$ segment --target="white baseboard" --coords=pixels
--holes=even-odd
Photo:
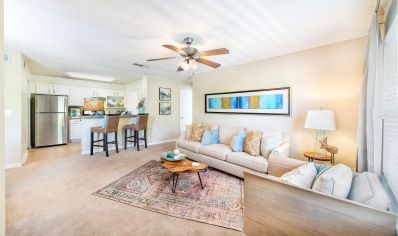
[[[179,139],[168,139],[170,140],[157,141],[151,142],[147,144],[151,146],[152,145],[154,145],[161,144],[170,142],[174,142],[178,140]]]
[[[22,163],[13,163],[11,164],[5,164],[5,169],[10,169],[15,168],[22,167]]]
[[[26,161],[28,156],[28,151],[26,151],[22,161],[22,165],[25,164]]]

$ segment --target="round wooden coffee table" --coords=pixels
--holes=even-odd
[[[330,156],[319,153],[313,152],[304,152],[304,156],[308,158],[308,160],[313,162],[314,160],[321,161],[327,161],[331,163],[331,165],[334,165],[334,155],[332,155]]]
[[[173,173],[173,180],[172,191],[174,194],[177,186],[177,185],[179,174],[184,173],[197,173],[202,189],[204,188],[201,178],[200,173],[201,172],[205,170],[209,167],[208,164],[203,163],[199,163],[199,165],[195,166],[192,165],[193,161],[188,160],[186,159],[179,161],[173,162],[162,158],[160,159],[161,163],[161,166],[165,168],[172,173]]]

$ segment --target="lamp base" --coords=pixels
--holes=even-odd
[[[324,155],[325,157],[327,154],[327,153],[325,149],[320,149],[321,145],[320,141],[327,137],[326,136],[325,130],[317,130],[316,132],[316,136],[314,149],[314,153],[319,154],[320,156]]]

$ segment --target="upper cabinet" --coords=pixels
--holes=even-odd
[[[69,105],[72,106],[83,106],[84,90],[82,87],[70,86],[69,89]]]
[[[31,89],[35,91],[32,91],[32,92],[40,94],[46,94],[63,95],[69,95],[69,87],[64,85],[56,85],[45,83],[37,83],[36,82],[34,90],[33,88]]]
[[[40,94],[53,94],[53,87],[55,87],[51,84],[43,83],[36,83],[35,91],[33,92]]]
[[[53,92],[54,90],[53,94],[58,95],[69,95],[69,86],[61,85],[54,85]]]
[[[120,90],[107,90],[107,96],[117,96],[124,97],[124,91]]]

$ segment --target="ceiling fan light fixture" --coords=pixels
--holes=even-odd
[[[197,69],[197,65],[195,60],[190,60],[189,63],[189,67],[194,70]]]
[[[189,70],[190,67],[189,64],[185,61],[182,62],[178,65],[182,68],[184,69],[182,70]]]

